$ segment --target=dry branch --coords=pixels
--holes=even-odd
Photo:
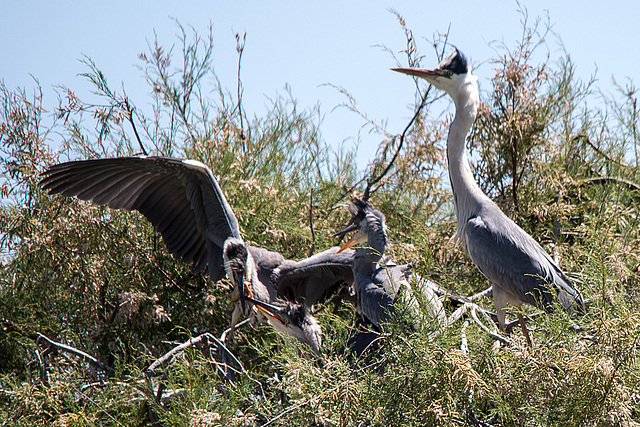
[[[43,341],[50,346],[44,351],[48,354],[52,349],[59,350],[70,353],[82,358],[99,369],[111,375],[115,373],[114,369],[109,366],[102,363],[92,356],[82,351],[67,345],[60,343],[54,341],[43,335],[38,332],[38,337],[36,340],[36,345],[40,345]]]

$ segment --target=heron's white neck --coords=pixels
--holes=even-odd
[[[462,82],[452,97],[456,106],[456,115],[450,126],[447,143],[447,155],[450,180],[454,196],[457,224],[455,239],[462,239],[464,225],[468,219],[476,214],[480,205],[479,200],[488,198],[479,188],[471,171],[466,151],[466,136],[475,119],[479,102],[479,96],[477,84],[477,77],[469,74]]]

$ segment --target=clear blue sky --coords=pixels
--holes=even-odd
[[[141,107],[148,101],[137,54],[145,52],[155,33],[165,46],[176,42],[177,28],[171,17],[205,35],[209,21],[213,23],[215,41],[214,64],[222,83],[230,89],[235,87],[236,57],[234,33],[247,31],[242,73],[245,93],[245,108],[249,114],[262,114],[268,98],[283,92],[284,84],[289,84],[301,107],[310,107],[319,102],[326,115],[321,129],[327,142],[334,144],[356,136],[363,121],[345,109],[331,110],[345,99],[323,82],[342,86],[354,95],[361,110],[378,120],[388,120],[391,132],[400,132],[411,113],[407,108],[413,97],[413,84],[410,78],[388,71],[395,64],[388,54],[374,45],[384,45],[397,52],[405,47],[403,34],[389,8],[393,8],[403,15],[419,40],[423,54],[432,55],[427,39],[451,26],[450,40],[472,59],[481,85],[488,87],[493,67],[487,60],[496,55],[489,42],[502,40],[511,47],[521,34],[520,16],[516,2],[492,0],[478,1],[323,1],[319,2],[251,1],[194,1],[190,2],[144,1],[79,2],[75,1],[1,1],[0,21],[0,76],[9,88],[33,86],[30,74],[37,78],[45,90],[45,107],[53,108],[57,102],[51,87],[62,84],[76,89],[79,97],[87,97],[87,86],[78,74],[86,70],[79,61],[83,54],[91,57],[104,72],[113,86],[124,85],[130,98]],[[638,83],[640,27],[640,3],[631,1],[593,1],[573,2],[557,1],[523,1],[531,20],[548,10],[554,30],[577,66],[579,78],[587,79],[597,69],[601,87],[610,91],[612,75],[622,82],[628,76]],[[370,160],[380,137],[364,133],[362,137],[359,163],[363,165]],[[556,38],[548,37],[552,60],[562,55]],[[435,56],[423,60],[425,66],[436,66]]]

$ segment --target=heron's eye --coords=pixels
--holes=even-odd
[[[453,74],[453,72],[448,70],[447,72],[446,70],[446,75],[447,77],[451,77]]]

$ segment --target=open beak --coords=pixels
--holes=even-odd
[[[358,227],[355,223],[350,223],[347,227],[340,231],[334,234],[334,237],[339,237],[341,238],[348,233],[359,228]]]
[[[234,272],[234,280],[237,285],[239,291],[239,295],[242,312],[246,315],[246,294],[245,296],[246,289],[244,279],[244,274],[241,272]]]
[[[244,298],[250,302],[259,310],[266,314],[266,315],[276,319],[284,325],[289,323],[288,317],[284,314],[282,310],[275,306],[258,300],[248,296]]]
[[[351,229],[358,229],[358,230],[336,253],[336,254],[341,252],[346,249],[356,244],[364,243],[368,241],[367,233],[366,233],[353,224]]]

